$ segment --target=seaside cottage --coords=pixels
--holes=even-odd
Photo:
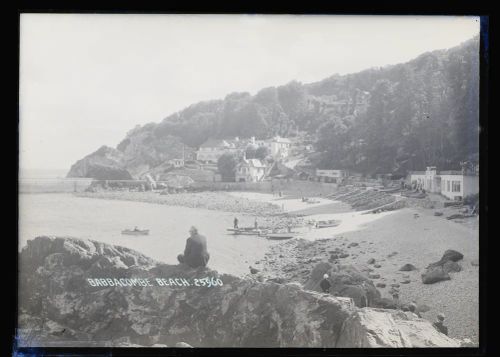
[[[449,199],[454,200],[461,200],[465,197],[479,192],[479,177],[476,171],[471,171],[463,169],[460,171],[444,171],[438,172],[435,166],[426,167],[426,171],[414,171],[410,172],[410,184],[418,188],[421,188],[428,192],[440,194]]]
[[[262,180],[265,175],[266,165],[261,162],[260,160],[256,159],[245,159],[238,164],[236,168],[235,178],[236,182],[258,182]]]

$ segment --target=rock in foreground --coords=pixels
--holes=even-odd
[[[343,298],[301,289],[293,284],[261,283],[251,279],[241,279],[204,268],[192,269],[179,265],[167,265],[156,262],[135,251],[94,241],[69,238],[38,237],[23,248],[20,254],[20,331],[36,330],[36,340],[27,336],[21,339],[21,345],[32,346],[64,345],[69,346],[155,346],[174,346],[181,341],[190,346],[199,347],[382,347],[421,346],[413,335],[429,336],[428,346],[452,346],[454,341],[436,332],[430,324],[400,324],[387,309],[357,309],[350,298]],[[130,279],[181,278],[189,281],[205,277],[213,277],[222,281],[224,285],[212,287],[182,286],[90,286],[86,278],[119,278]]]

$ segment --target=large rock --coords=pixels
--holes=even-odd
[[[19,322],[20,346],[175,346],[180,341],[195,347],[353,347],[378,345],[395,347],[412,346],[411,333],[433,337],[430,345],[448,342],[434,337],[431,324],[419,327],[397,325],[389,310],[377,310],[376,314],[367,316],[359,314],[351,299],[305,290],[293,284],[261,283],[251,279],[241,279],[230,275],[220,274],[207,268],[190,269],[180,265],[161,264],[135,251],[94,241],[69,238],[38,237],[27,244],[20,253],[20,279]],[[185,286],[159,286],[154,283],[156,278],[181,278],[190,282],[203,277],[220,279],[224,285],[211,287]],[[155,286],[90,286],[88,278],[108,278],[149,279]],[[355,282],[360,279],[352,273],[344,275],[347,282]],[[343,274],[337,271],[333,281],[341,281]]]
[[[441,261],[451,261],[456,262],[464,258],[463,254],[457,251],[453,250],[446,250],[443,255],[441,259]]]
[[[351,315],[345,322],[342,331],[341,337],[335,347],[342,348],[348,348],[353,347],[360,348],[383,347],[390,347],[397,348],[412,347],[411,340],[403,333],[399,329],[391,314],[373,309],[364,308]]]
[[[330,293],[336,296],[352,298],[356,306],[361,307],[367,306],[366,304],[380,298],[380,293],[371,280],[351,265],[337,265],[333,266],[327,263],[318,263],[313,269],[307,282],[305,283],[304,288],[309,290],[322,291],[319,285],[325,273],[329,275],[329,281],[331,284]]]
[[[69,331],[58,336],[46,335],[48,341],[80,338],[87,341],[107,341],[112,344],[135,344],[143,346],[150,346],[156,343],[172,346],[181,341],[195,347],[301,347],[334,347],[343,322],[355,308],[350,300],[304,290],[291,284],[259,283],[251,279],[243,280],[230,275],[223,275],[209,269],[189,269],[184,266],[160,264],[134,251],[93,241],[64,238],[38,237],[21,250],[20,288],[23,293],[20,297],[20,311],[27,316],[34,316],[46,321],[52,321],[58,324],[56,329]],[[90,286],[85,278],[149,278],[152,283],[155,278],[183,278],[189,281],[204,277],[213,277],[221,280],[224,285],[215,287],[178,286],[126,287],[114,287]],[[27,317],[22,328],[31,328]]]
[[[445,335],[437,331],[428,320],[417,318],[410,319],[406,314],[400,311],[393,311],[389,314],[387,310],[368,308],[364,308],[357,311],[348,318],[344,323],[341,335],[336,347],[340,348],[345,347],[359,347],[364,348],[383,347],[387,348],[392,347],[398,348],[405,347],[460,347],[460,342]]]
[[[428,268],[425,273],[424,272],[421,276],[422,282],[425,284],[431,284],[442,281],[446,280],[450,280],[451,278],[447,272],[442,268],[444,267],[437,266],[439,267]]]
[[[457,251],[451,250],[447,250],[439,261],[432,263],[428,265],[425,272],[421,275],[423,284],[432,284],[437,282],[451,279],[448,273],[451,272],[458,272],[462,270],[462,267],[456,262],[463,259],[463,255]]]

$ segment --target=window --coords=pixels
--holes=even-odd
[[[450,189],[450,181],[448,180],[445,182],[447,183],[447,187],[446,191],[448,191],[449,193]]]
[[[459,192],[461,191],[460,182],[461,181],[452,181],[452,192]]]

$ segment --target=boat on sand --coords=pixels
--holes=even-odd
[[[316,224],[316,228],[323,228],[334,227],[338,226],[341,222],[340,220],[327,220],[325,221],[317,221]]]
[[[270,233],[266,235],[266,238],[272,240],[283,240],[290,239],[294,237],[292,234],[288,233]]]

